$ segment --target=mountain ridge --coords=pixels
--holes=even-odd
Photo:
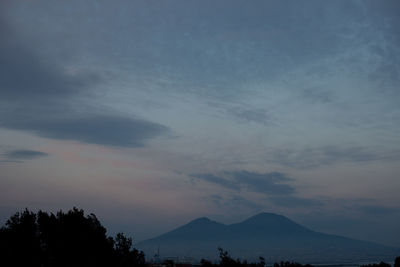
[[[240,222],[231,224],[223,224],[212,220],[206,217],[200,217],[157,237],[139,242],[136,246],[148,255],[152,255],[159,247],[165,256],[188,257],[198,259],[205,258],[213,260],[218,259],[217,248],[221,247],[230,252],[232,256],[249,260],[258,259],[259,255],[271,260],[294,260],[305,263],[310,262],[352,262],[370,260],[381,260],[392,259],[396,254],[400,254],[400,249],[393,248],[365,241],[352,239],[346,237],[316,232],[295,222],[284,216],[272,213],[263,212],[250,217]]]

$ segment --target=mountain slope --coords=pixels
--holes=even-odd
[[[294,222],[283,216],[270,213],[261,213],[239,223],[227,225],[212,221],[207,218],[200,218],[193,221],[161,236],[138,243],[137,248],[141,249],[149,256],[154,254],[159,247],[162,256],[189,257],[197,259],[205,258],[214,260],[218,258],[217,248],[221,247],[228,251],[232,256],[250,260],[255,260],[262,256],[271,261],[292,260],[311,263],[358,262],[376,260],[391,260],[400,253],[399,249],[391,248],[376,244],[333,235],[325,234],[313,231]]]
[[[172,242],[181,241],[187,241],[188,237],[194,240],[213,239],[215,236],[220,235],[226,231],[226,225],[212,221],[210,219],[203,217],[192,221],[187,224],[160,236],[154,239],[156,241],[164,241],[162,242],[168,241]]]

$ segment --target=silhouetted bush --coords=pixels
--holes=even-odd
[[[166,267],[174,267],[175,265],[173,260],[167,259],[165,260],[164,260],[162,265]]]
[[[51,266],[69,267],[114,266],[144,266],[144,254],[135,249],[131,249],[132,244],[132,240],[125,237],[121,232],[116,236],[115,240],[111,237],[107,237],[106,230],[101,224],[94,214],[85,216],[83,210],[75,208],[65,213],[60,211],[55,214],[40,211],[36,214],[28,210],[16,214],[10,217],[5,226],[0,229],[0,266],[29,266],[29,267],[40,266],[44,267]]]
[[[400,256],[398,258],[397,256],[394,263],[394,267],[400,267]]]
[[[359,267],[391,267],[391,265],[387,263],[383,262],[378,263],[380,264],[374,263],[375,264],[362,265]]]
[[[265,259],[262,257],[259,258],[259,262],[255,263],[248,263],[246,260],[242,261],[239,259],[234,260],[234,259],[230,257],[229,253],[221,248],[218,248],[220,260],[220,264],[212,264],[211,262],[204,259],[201,260],[201,266],[208,267],[220,267],[218,266],[225,267],[231,266],[234,267],[264,267],[266,266]],[[308,265],[303,265],[299,263],[293,262],[279,262],[281,263],[276,263],[272,266],[277,267],[313,267],[312,265],[306,264]]]
[[[143,252],[139,251],[136,249],[131,250],[132,244],[132,239],[124,236],[123,233],[118,233],[115,238],[115,247],[114,245],[118,267],[119,266],[123,267],[128,266],[132,266],[133,262],[136,266],[141,266],[145,264],[145,256]]]
[[[309,264],[303,265],[299,263],[295,262],[290,262],[286,261],[286,262],[281,261],[280,263],[274,263],[274,267],[313,267],[313,266]]]
[[[200,264],[202,265],[200,266],[207,267],[211,267],[216,266],[218,265],[212,264],[212,262],[205,259],[201,259]]]

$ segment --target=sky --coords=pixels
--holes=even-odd
[[[121,231],[132,236],[135,242],[161,234],[196,218],[205,216],[223,223],[235,223],[260,212],[272,212],[284,215],[314,230],[400,247],[400,69],[400,2],[395,0],[379,1],[338,0],[334,1],[247,1],[227,0],[215,1],[173,0],[169,1],[41,0],[1,0],[0,8],[0,223],[4,224],[9,216],[24,209],[55,211],[78,207],[96,215],[112,234]]]

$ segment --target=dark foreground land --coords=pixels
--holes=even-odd
[[[151,263],[146,263],[144,253],[132,247],[132,239],[127,237],[123,233],[119,233],[114,237],[107,236],[106,231],[94,214],[85,215],[83,210],[74,208],[66,212],[60,211],[55,214],[41,211],[35,213],[26,209],[22,212],[18,212],[7,220],[6,224],[0,230],[0,266],[49,267],[94,267],[111,266],[115,267],[140,266],[196,266],[225,267],[229,266],[258,267],[270,266],[277,267],[309,267],[313,265],[304,265],[293,262],[283,262],[271,264],[267,264],[264,258],[260,257],[258,262],[251,263],[232,258],[223,248],[218,248],[220,260],[216,263],[203,259],[198,264],[188,263],[176,263],[172,260],[161,260]],[[388,267],[392,265],[382,262],[378,264],[365,265],[365,267]],[[400,256],[395,259],[394,267],[400,267]]]

